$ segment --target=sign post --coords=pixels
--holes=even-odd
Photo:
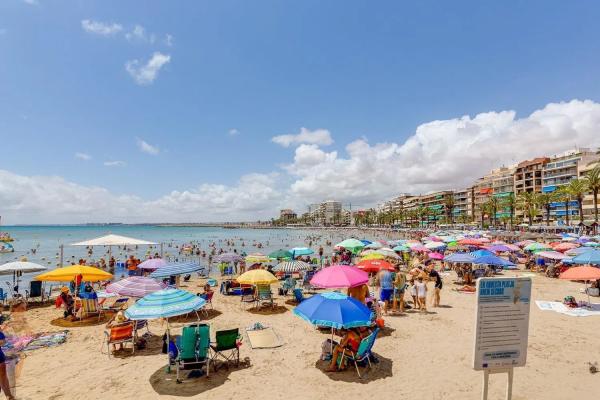
[[[531,278],[512,277],[510,278],[480,278],[477,282],[477,289],[476,324],[474,346],[473,368],[484,372],[483,379],[482,400],[487,400],[488,395],[489,374],[508,373],[508,379],[506,399],[511,400],[512,396],[513,368],[522,366],[526,364],[531,293]]]

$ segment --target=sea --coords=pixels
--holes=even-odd
[[[11,244],[16,250],[12,253],[0,254],[0,265],[11,261],[24,260],[40,264],[51,270],[59,267],[61,244],[63,248],[63,258],[65,266],[78,262],[81,258],[93,263],[104,257],[108,261],[108,247],[97,247],[92,249],[92,254],[88,254],[89,249],[71,244],[110,234],[120,235],[162,244],[164,258],[170,262],[187,261],[195,261],[203,265],[208,264],[208,258],[179,252],[182,246],[192,244],[209,253],[211,243],[217,250],[244,252],[248,254],[258,252],[265,254],[278,249],[289,249],[293,247],[311,247],[316,252],[321,244],[327,251],[331,251],[331,246],[326,246],[327,242],[337,243],[336,240],[342,240],[348,232],[321,231],[298,229],[257,229],[185,226],[139,225],[45,225],[41,226],[1,226],[0,231],[9,233],[14,240]],[[116,248],[112,246],[111,251],[117,262],[124,261],[131,255],[143,260],[153,253],[160,253],[160,246],[136,246]],[[23,275],[19,280],[19,292],[23,294],[32,279],[37,273]],[[10,294],[13,287],[13,276],[0,276],[0,286]],[[125,275],[124,269],[116,268],[114,278],[119,278]]]

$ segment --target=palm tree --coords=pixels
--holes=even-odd
[[[497,226],[497,213],[499,205],[499,201],[497,197],[493,196],[488,200],[489,209],[491,216],[490,214],[490,219],[493,226]]]
[[[446,197],[444,201],[444,205],[446,213],[447,218],[451,225],[455,224],[454,223],[453,216],[453,211],[455,207],[454,197],[451,193],[450,195]]]
[[[488,203],[480,203],[478,206],[478,211],[480,212],[481,216],[481,224],[482,230],[484,227],[484,223],[485,215],[488,211],[489,210],[489,206]]]
[[[598,223],[598,194],[600,191],[600,163],[597,163],[595,167],[585,175],[584,180],[586,181],[588,189],[592,192],[593,196],[594,214],[594,218],[596,223]]]
[[[518,195],[518,202],[519,206],[524,212],[528,216],[529,225],[533,225],[533,218],[537,213],[537,206],[536,208],[537,203],[536,198],[537,198],[537,194],[533,192],[523,192]]]
[[[550,216],[551,204],[555,201],[557,196],[555,192],[551,192],[547,193],[541,193],[537,195],[538,205],[546,211],[546,225],[550,225]]]
[[[580,223],[583,223],[583,199],[586,193],[588,188],[587,184],[584,180],[580,179],[573,179],[567,184],[567,189],[575,200],[577,200],[578,204],[579,217]]]
[[[562,186],[554,192],[557,200],[565,203],[565,213],[566,225],[569,226],[570,225],[569,202],[571,201],[572,197],[571,193],[568,189],[568,186]]]
[[[510,216],[510,223],[511,231],[513,228],[514,216],[515,210],[517,203],[514,193],[509,193],[503,200],[502,205],[503,207],[508,208]]]

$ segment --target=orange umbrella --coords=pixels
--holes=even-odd
[[[584,266],[582,267],[576,267],[570,268],[561,274],[560,274],[559,278],[569,280],[578,280],[582,281],[595,280],[600,279],[600,268],[594,267]]]
[[[370,260],[364,260],[355,265],[360,269],[366,272],[377,272],[383,269],[390,271],[395,271],[394,266],[385,260],[372,259]]]

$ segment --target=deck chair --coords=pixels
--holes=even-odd
[[[229,362],[234,361],[236,362],[236,366],[239,366],[240,353],[239,348],[242,337],[239,333],[239,328],[217,331],[215,337],[216,341],[210,346],[213,353],[211,359],[215,373],[217,371],[218,365],[217,361],[220,356],[228,369],[229,367]]]
[[[129,298],[117,298],[111,305],[103,307],[103,311],[114,311],[116,312],[122,310],[129,300]]]
[[[146,320],[135,320],[134,323],[134,335],[136,338],[139,337],[139,331],[140,331],[144,328],[146,328],[146,333],[150,334],[148,321]]]
[[[111,327],[109,331],[104,331],[105,336],[104,343],[106,343],[108,356],[110,359],[111,351],[110,346],[113,345],[120,344],[131,343],[132,351],[132,355],[135,351],[135,327],[132,322],[128,322],[123,324]]]
[[[244,304],[254,304],[256,300],[255,299],[254,290],[251,288],[242,288],[240,299],[240,308],[244,308]]]
[[[204,364],[206,367],[206,376],[209,377],[210,358],[209,354],[210,342],[210,329],[208,324],[195,324],[184,327],[182,331],[182,335],[178,337],[176,343],[178,354],[175,360],[177,377],[177,383],[181,383],[180,374],[180,370],[196,370],[201,369]]]
[[[99,321],[103,314],[103,309],[99,306],[97,295],[94,293],[80,293],[81,315],[80,319],[82,320],[90,316],[98,316]]]
[[[339,368],[344,362],[353,362],[357,372],[359,378],[362,378],[358,365],[366,360],[370,369],[371,367],[371,360],[370,362],[371,351],[380,328],[376,328],[370,335],[362,339],[356,352],[348,349],[344,349],[341,355],[337,360]]]
[[[257,308],[261,307],[266,304],[271,306],[273,308],[275,306],[270,286],[268,285],[257,285],[256,292],[256,296],[255,300]]]
[[[294,290],[296,286],[296,282],[294,278],[290,276],[291,277],[286,278],[283,283],[281,287],[282,291],[286,296],[289,290],[290,291]]]
[[[214,308],[213,309],[212,299],[214,295],[214,291],[210,291],[203,296],[206,301],[206,303],[204,307],[203,306],[202,311],[208,318],[208,313],[207,309],[210,305],[210,309],[213,310]]]
[[[6,301],[8,296],[6,292],[5,292],[3,288],[0,288],[0,301],[2,301],[3,306]]]
[[[34,298],[40,298],[43,303],[44,297],[42,289],[42,282],[40,281],[31,281],[29,290],[26,290],[26,301],[29,302],[29,299]]]
[[[299,289],[294,289],[293,292],[296,303],[301,303],[304,299],[303,293],[302,289],[297,288]]]

